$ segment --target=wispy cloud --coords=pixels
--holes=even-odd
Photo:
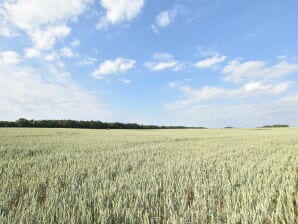
[[[162,28],[166,27],[171,24],[174,20],[178,13],[181,8],[180,6],[176,5],[173,9],[165,10],[159,13],[156,17],[154,22],[151,26],[152,31],[153,31],[156,33],[158,33],[160,28]]]
[[[88,56],[76,64],[79,66],[92,65],[98,61],[98,59],[93,57]]]
[[[70,44],[70,46],[74,47],[78,47],[80,44],[80,40],[76,39],[74,39]]]
[[[119,81],[127,85],[131,84],[132,80],[130,79],[119,79]]]
[[[171,54],[165,53],[158,53],[153,56],[153,60],[148,62],[144,63],[144,66],[148,68],[152,71],[161,71],[166,69],[170,69],[171,70],[176,71],[180,70],[183,66],[182,62],[179,61],[174,59],[174,58]]]
[[[213,55],[215,56],[205,59],[201,60],[195,63],[194,66],[198,68],[215,68],[217,64],[218,64],[225,61],[227,57],[228,56]]]
[[[269,80],[278,78],[298,71],[298,63],[290,63],[284,60],[281,61],[276,64],[270,65],[264,61],[246,61],[242,62],[239,58],[231,61],[222,69],[222,73],[225,74],[224,80],[227,81],[236,83],[241,82],[248,80]]]
[[[281,97],[280,99],[268,101],[254,102],[243,103],[235,102],[229,103],[221,102],[214,104],[201,104],[181,110],[175,110],[175,120],[179,120],[181,124],[190,125],[196,124],[197,126],[218,127],[232,126],[239,127],[255,127],[267,124],[273,124],[277,123],[293,125],[297,125],[296,119],[298,111],[298,93],[294,93],[286,97]]]
[[[170,87],[175,88],[182,92],[182,99],[166,105],[167,108],[175,109],[179,109],[193,105],[198,105],[203,102],[207,100],[223,98],[234,98],[238,99],[258,96],[263,95],[273,95],[280,94],[288,90],[292,82],[285,82],[274,84],[267,84],[259,82],[252,82],[243,85],[237,88],[231,89],[224,88],[213,86],[205,86],[199,89],[196,89],[189,86],[184,86],[170,85]]]

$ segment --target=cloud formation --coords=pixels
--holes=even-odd
[[[192,125],[211,127],[223,127],[227,126],[242,127],[256,127],[268,124],[282,124],[297,125],[296,119],[298,111],[298,94],[297,92],[285,97],[281,97],[280,99],[268,101],[244,103],[235,102],[231,103],[203,104],[181,110],[174,110],[174,116],[176,121],[178,120],[180,124],[194,126]]]
[[[151,29],[154,31],[152,32],[158,33],[160,28],[162,28],[166,27],[172,23],[177,15],[180,7],[176,5],[173,9],[165,10],[159,13],[156,17],[154,22],[151,26]]]
[[[12,51],[2,51],[4,52],[0,52],[0,65],[3,64],[16,64],[20,63],[21,59],[20,55],[19,54],[19,53]]]
[[[198,105],[207,100],[217,99],[222,98],[233,98],[240,99],[264,95],[275,95],[280,94],[288,90],[292,82],[283,82],[275,84],[267,84],[259,82],[252,82],[243,85],[237,88],[232,89],[228,89],[214,86],[205,86],[199,89],[195,89],[189,86],[182,86],[178,87],[175,85],[170,84],[170,87],[178,89],[183,94],[182,99],[166,105],[167,108],[175,109],[179,109],[193,105]]]
[[[227,57],[227,56],[214,55],[213,57],[201,60],[195,63],[194,66],[198,68],[215,68],[217,64],[218,64],[225,61]]]
[[[104,28],[110,24],[114,25],[115,24],[125,21],[130,21],[140,13],[142,8],[144,4],[144,0],[100,0],[100,4],[103,9],[104,9],[105,13],[104,17],[101,18],[97,25],[97,28]]]
[[[144,63],[144,66],[148,68],[152,71],[160,71],[168,69],[175,71],[176,71],[180,70],[183,66],[183,64],[179,61],[174,59],[172,55],[167,53],[157,53],[153,56],[153,60]]]
[[[42,70],[28,66],[12,64],[0,64],[0,99],[1,119],[10,120],[20,117],[39,119],[102,119],[107,118],[107,110],[103,104],[99,101],[95,95],[83,89],[77,84],[73,82],[69,74],[54,67],[43,68]]]
[[[67,1],[53,0],[49,1],[43,0],[18,0],[16,1],[5,1],[1,7],[1,15],[2,19],[6,24],[6,31],[2,29],[2,32],[8,36],[10,31],[7,31],[9,23],[20,29],[25,31],[31,39],[33,44],[34,48],[41,50],[47,50],[52,49],[57,39],[61,39],[67,36],[72,30],[65,24],[70,20],[75,19],[79,15],[86,10],[87,6],[92,0],[77,0]]]
[[[120,57],[113,60],[107,60],[100,64],[96,70],[92,73],[92,76],[95,78],[102,78],[105,76],[113,74],[122,73],[126,72],[134,67],[136,63],[136,61],[132,59],[129,59]]]
[[[248,80],[270,80],[282,77],[298,71],[298,63],[290,63],[284,60],[281,61],[276,64],[270,66],[266,62],[262,61],[246,61],[242,62],[239,58],[231,61],[222,69],[222,73],[226,75],[224,78],[225,81],[237,83],[242,82]]]

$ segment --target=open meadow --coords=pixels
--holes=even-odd
[[[163,130],[112,130],[0,128],[0,224],[25,223],[173,223],[298,223],[298,128],[250,129],[211,129],[201,130],[197,129]]]

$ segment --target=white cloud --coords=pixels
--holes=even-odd
[[[246,84],[243,87],[234,93],[232,94],[235,95],[239,94],[240,95],[244,93],[252,93],[255,95],[260,93],[279,94],[285,92],[289,87],[291,83],[289,82],[277,83],[279,84],[273,85],[267,84],[267,85],[260,82],[254,82]]]
[[[159,32],[159,28],[163,28],[166,27],[171,24],[177,15],[179,11],[180,6],[176,5],[174,8],[169,10],[165,10],[161,12],[156,16],[154,24],[151,25],[151,30],[152,28],[153,32],[157,33]]]
[[[158,14],[155,20],[156,21],[156,25],[159,27],[165,27],[169,25],[173,20],[177,13],[177,11],[175,10],[164,10],[166,11],[162,11],[159,15]]]
[[[53,25],[59,23],[63,23],[68,20],[77,16],[83,12],[86,8],[87,3],[91,1],[87,0],[73,0],[69,1],[53,0],[49,1],[45,0],[18,0],[16,1],[11,1],[4,3],[3,7],[7,15],[7,19],[18,27],[25,30],[34,30],[40,28],[40,26],[49,24]]]
[[[194,64],[195,67],[200,68],[213,68],[218,64],[226,60],[227,56],[223,56],[215,55],[213,57],[199,61]]]
[[[127,84],[131,84],[132,80],[130,79],[119,79],[119,81],[121,81],[123,83],[129,85]]]
[[[172,69],[170,70],[176,71],[180,70],[182,67],[183,66],[181,62],[177,60],[175,60],[171,54],[163,53],[158,53],[154,55],[153,60],[154,61],[151,61],[144,63],[144,66],[148,68],[152,71],[159,71],[167,69]]]
[[[52,67],[40,69],[25,66],[0,64],[0,106],[1,110],[0,115],[2,119],[9,120],[16,119],[20,117],[39,119],[106,119],[108,115],[107,109],[103,105],[97,98],[96,96],[78,86],[77,84],[72,81],[69,74]]]
[[[60,56],[67,58],[71,58],[75,55],[74,54],[71,48],[65,47],[61,49],[60,52]]]
[[[158,53],[154,54],[153,58],[157,60],[170,60],[174,57],[170,54],[166,53]]]
[[[269,124],[288,124],[292,126],[297,126],[298,124],[297,120],[298,106],[298,93],[296,93],[280,99],[272,101],[263,101],[260,103],[245,103],[241,104],[240,102],[225,104],[227,103],[221,103],[209,105],[208,104],[198,105],[191,108],[186,108],[182,110],[174,110],[173,116],[176,124],[178,122],[182,125],[214,127],[223,127],[227,126],[242,127],[256,127]]]
[[[71,30],[68,26],[64,25],[60,25],[56,26],[50,26],[42,30],[40,29],[38,29],[34,31],[29,34],[31,38],[35,48],[39,50],[48,50],[52,49],[55,44],[57,39],[61,39],[67,36],[71,31]]]
[[[14,34],[11,29],[10,29],[7,21],[3,18],[2,19],[3,15],[1,15],[1,10],[0,12],[0,36],[10,37],[14,36]]]
[[[278,123],[285,123],[292,124],[298,111],[297,94],[291,94],[290,91],[295,83],[288,81],[276,82],[286,75],[291,74],[298,71],[298,64],[288,62],[283,57],[278,63],[271,65],[263,61],[241,61],[244,59],[236,59],[229,62],[221,71],[225,76],[225,80],[241,84],[236,87],[210,86],[204,86],[200,88],[195,88],[181,84],[184,82],[173,82],[168,86],[180,90],[181,96],[175,101],[164,106],[175,113],[175,120],[182,119],[181,122],[187,125],[192,125],[195,123],[199,126],[212,126],[216,127],[231,126],[241,126],[249,124],[249,126]],[[197,63],[198,67],[214,67],[218,61],[222,62],[227,59],[212,50],[205,50],[198,53],[208,58]],[[280,95],[284,97],[278,99]],[[185,117],[189,118],[184,121]]]
[[[12,32],[11,31],[7,26],[2,26],[0,23],[0,35],[2,36],[9,37],[13,36]]]
[[[178,100],[173,103],[168,104],[167,103],[166,108],[173,109],[180,109],[203,101],[208,99],[215,98],[219,97],[225,94],[225,89],[214,87],[207,86],[202,88],[202,89],[197,90],[192,88],[188,86],[184,86],[178,87],[176,85],[170,87],[177,88],[183,93],[183,98],[185,99]]]
[[[199,89],[195,89],[191,87],[187,86],[182,86],[178,87],[176,83],[174,84],[170,83],[170,87],[179,89],[183,94],[182,99],[166,105],[167,108],[178,109],[186,107],[192,105],[198,105],[204,101],[213,99],[226,98],[233,98],[238,99],[263,95],[274,95],[283,93],[289,89],[291,82],[285,82],[274,84],[266,84],[259,82],[251,82],[253,83],[248,83],[235,89],[228,89],[217,87],[209,86],[205,86]]]
[[[41,58],[47,61],[53,61],[57,60],[56,62],[59,63],[63,63],[58,61],[59,59],[64,58],[71,58],[75,56],[75,54],[71,48],[67,47],[63,47],[57,52],[53,50],[49,51],[48,51],[45,53],[44,53],[40,50],[33,48],[27,48],[24,50],[26,58]]]
[[[32,48],[27,48],[23,51],[25,51],[25,55],[28,59],[29,58],[39,57],[41,53],[39,50]]]
[[[158,34],[156,33],[159,33],[159,31],[155,24],[153,24],[151,25],[151,29],[154,33]]]
[[[179,70],[179,62],[177,61],[170,61],[166,62],[162,62],[154,63],[148,62],[144,65],[149,68],[153,71],[159,71],[167,69]]]
[[[103,28],[107,26],[109,24],[116,24],[125,21],[130,21],[140,13],[142,8],[144,4],[144,0],[100,0],[100,4],[101,6],[105,11],[105,15],[98,24],[97,27],[99,28]]]
[[[53,61],[59,58],[59,56],[53,51],[49,53],[44,55],[43,58],[47,61]]]
[[[223,79],[226,81],[238,83],[236,82],[242,82],[248,80],[254,80],[258,79],[269,80],[281,77],[298,71],[298,64],[289,63],[286,61],[281,61],[274,65],[268,66],[266,62],[262,61],[251,61],[241,62],[239,58],[234,60],[230,61],[228,65],[222,69],[222,73],[227,76]]]
[[[20,29],[25,30],[32,40],[35,49],[46,50],[52,49],[57,39],[62,39],[70,33],[71,29],[66,25],[67,21],[72,20],[75,18],[85,10],[87,6],[93,0],[75,0],[67,1],[53,0],[49,1],[45,0],[18,0],[14,1],[6,1],[3,5],[1,10],[3,11],[2,15],[2,19],[13,24]]]
[[[292,94],[287,96],[286,96],[282,98],[275,102],[282,103],[289,103],[293,105],[298,105],[298,92]]]
[[[76,39],[74,40],[69,44],[73,47],[78,47],[80,45],[80,41],[78,39]]]
[[[135,60],[123,58],[119,57],[114,60],[107,60],[105,61],[101,64],[99,66],[92,74],[93,77],[96,78],[103,78],[103,76],[104,76],[117,73],[123,73],[131,69],[135,66],[136,62]]]
[[[197,54],[198,54],[204,57],[209,58],[207,57],[212,57],[219,56],[220,54],[212,48],[206,48],[202,46],[198,45],[196,46]]]
[[[0,5],[0,36],[9,37],[15,36],[14,35],[14,33],[12,31],[6,18],[6,14],[5,9],[4,11],[1,7],[1,2]]]
[[[2,51],[4,52],[0,52],[0,65],[3,64],[16,64],[20,63],[21,59],[20,55],[16,52],[12,51]]]

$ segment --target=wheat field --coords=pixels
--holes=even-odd
[[[298,222],[298,128],[259,129],[155,130],[105,130],[0,128],[0,223],[120,223],[286,223],[293,224]]]

